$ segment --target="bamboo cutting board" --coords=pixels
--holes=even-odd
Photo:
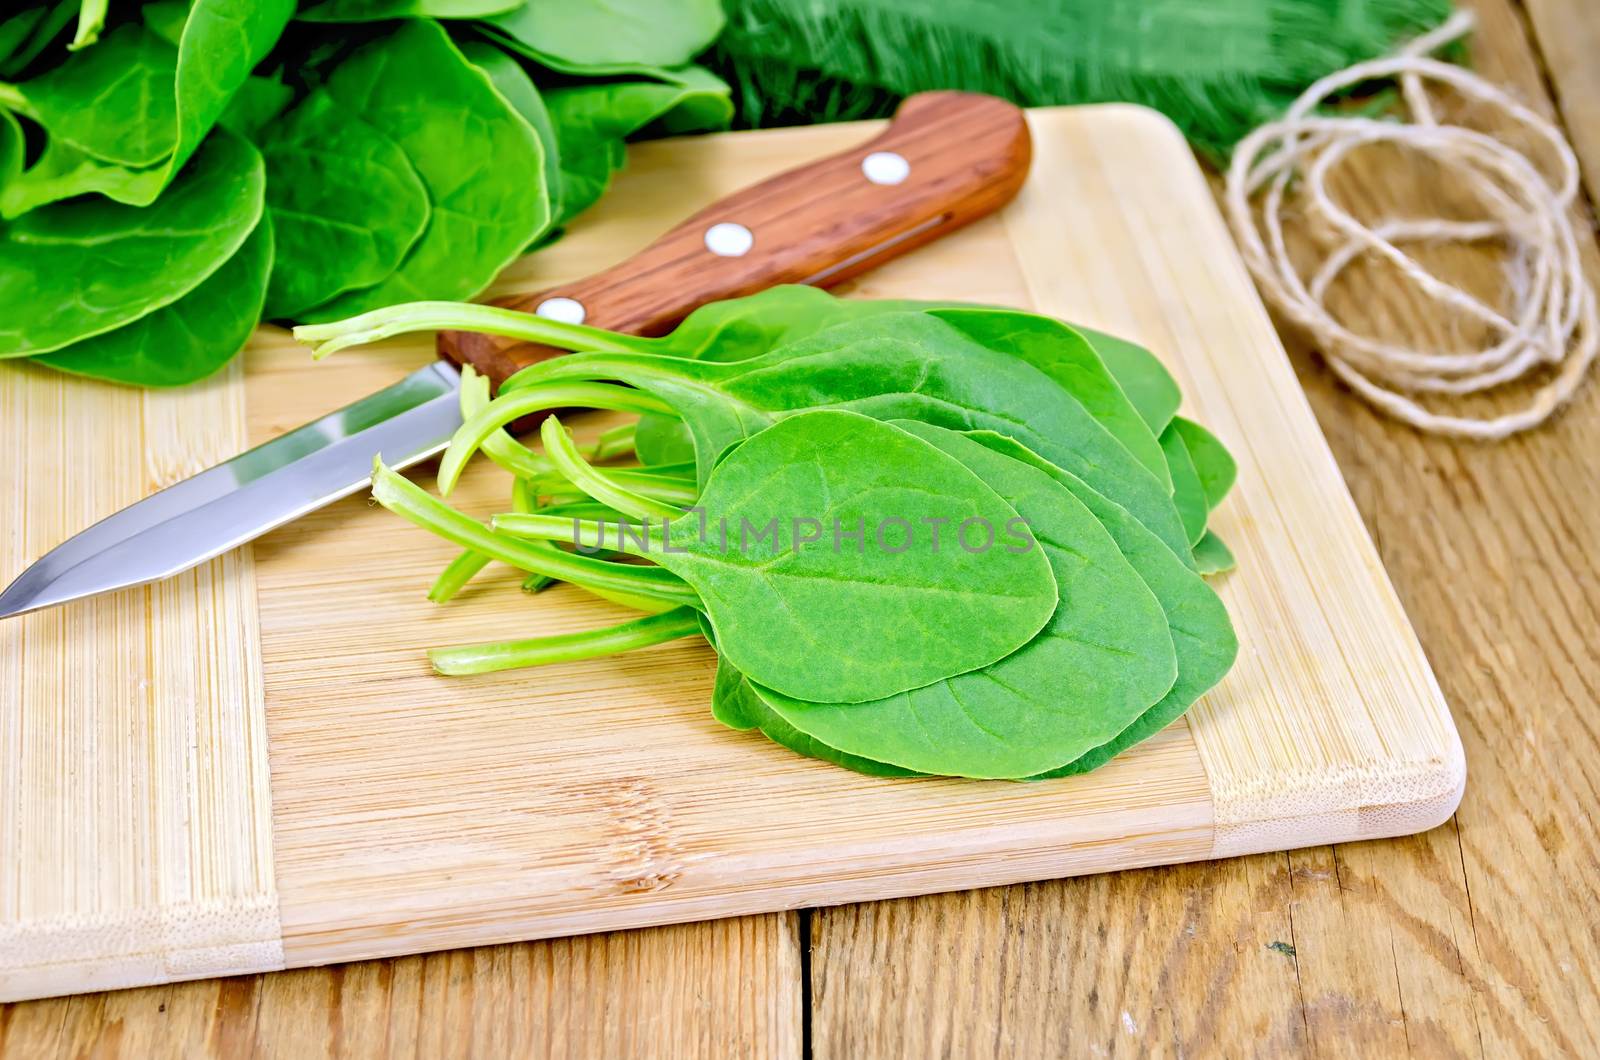
[[[870,779],[800,757],[710,720],[711,654],[689,641],[613,659],[463,680],[431,675],[424,647],[588,627],[619,618],[610,606],[563,587],[530,601],[512,571],[492,571],[444,609],[423,598],[453,548],[354,497],[172,581],[0,623],[0,1000],[963,888],[1414,832],[1446,820],[1463,790],[1463,753],[1441,694],[1185,143],[1165,119],[1135,107],[1033,111],[1034,171],[1018,199],[1001,213],[870,274],[853,288],[857,295],[964,299],[1029,307],[1138,339],[1162,355],[1183,385],[1185,408],[1234,448],[1240,482],[1214,519],[1240,561],[1218,584],[1239,632],[1240,658],[1228,679],[1168,730],[1091,775],[1035,784]],[[242,361],[213,381],[175,393],[140,392],[80,381],[14,362],[0,364],[0,580],[7,580],[61,538],[142,495],[392,381],[432,356],[427,341],[347,353],[314,367],[283,333],[265,328]],[[774,172],[866,139],[860,124],[729,135],[639,146],[613,193],[562,242],[511,268],[502,290],[544,288],[617,262],[700,206]],[[482,465],[457,494],[483,514],[503,508],[506,480]]]

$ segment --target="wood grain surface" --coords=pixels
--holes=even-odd
[[[106,596],[9,620],[0,638],[0,998],[29,996],[283,965],[272,853],[268,771],[253,557],[242,549],[144,589]],[[4,362],[0,381],[0,496],[42,498],[45,502],[7,506],[0,561],[10,573],[88,523],[241,450],[245,442],[243,365],[236,364],[194,388],[143,390],[81,381],[26,363]],[[59,485],[46,499],[40,480]]]
[[[1472,778],[1454,823],[1417,837],[838,909],[504,947],[0,1007],[0,1055],[506,1055],[496,1044],[522,1041],[572,1055],[883,1055],[1593,1055],[1600,1046],[1600,837],[1591,816],[1600,800],[1600,729],[1593,720],[1600,680],[1593,635],[1600,612],[1600,499],[1593,455],[1600,450],[1600,389],[1593,385],[1547,430],[1491,448],[1425,440],[1364,410],[1287,334],[1301,379],[1453,707],[1465,741]],[[1600,170],[1590,88],[1596,17],[1588,0],[1477,0],[1485,24],[1474,46],[1475,66],[1548,109],[1547,75],[1583,154],[1591,189]],[[1401,289],[1383,289],[1362,314],[1436,320]],[[1370,170],[1362,183],[1375,196],[1407,195],[1406,173]],[[1529,34],[1528,16],[1550,63],[1543,68]]]

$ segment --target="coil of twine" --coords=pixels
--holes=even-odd
[[[1237,145],[1226,177],[1225,210],[1244,258],[1264,295],[1283,313],[1311,333],[1336,376],[1377,408],[1423,431],[1493,441],[1542,424],[1578,389],[1600,345],[1594,293],[1583,276],[1571,211],[1579,191],[1578,159],[1557,127],[1479,76],[1428,56],[1472,31],[1472,14],[1463,11],[1392,56],[1351,66],[1311,85],[1280,119],[1256,130]],[[1356,333],[1336,318],[1325,305],[1328,288],[1344,270],[1366,254],[1390,265],[1430,298],[1484,325],[1486,341],[1468,352],[1433,352]],[[1477,195],[1487,214],[1479,220],[1394,218],[1367,225],[1329,196],[1329,175],[1359,147],[1389,143],[1423,154]],[[1399,247],[1403,244],[1492,241],[1506,247],[1509,306],[1503,311],[1434,274]],[[1438,120],[1428,83],[1450,86],[1465,100],[1496,110],[1547,145],[1557,170],[1549,177],[1513,147],[1480,131]],[[1487,391],[1548,366],[1550,377],[1516,410],[1486,417],[1434,412],[1416,400],[1421,395],[1463,395]],[[1317,109],[1359,83],[1398,79],[1410,122],[1318,114]],[[1336,240],[1307,282],[1291,263],[1285,236],[1283,209],[1289,196]]]

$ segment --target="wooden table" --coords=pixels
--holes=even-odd
[[[1600,1046],[1600,788],[1600,379],[1546,429],[1493,447],[1428,439],[1378,417],[1336,384],[1291,329],[1284,330],[1296,367],[1454,710],[1470,762],[1466,797],[1450,824],[1412,838],[899,901],[440,954],[0,1006],[0,1056],[635,1056],[780,1057],[1120,1055],[1595,1055]],[[1473,0],[1482,20],[1473,50],[1475,68],[1563,120],[1584,162],[1590,202],[1600,201],[1600,17],[1591,0]],[[1447,328],[1398,284],[1371,289],[1362,312]],[[1371,168],[1360,191],[1374,199],[1425,204],[1402,168]],[[1590,279],[1600,283],[1600,256],[1592,239],[1585,248]]]

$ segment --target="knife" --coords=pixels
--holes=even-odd
[[[691,311],[711,301],[743,296],[783,283],[834,285],[990,213],[1011,200],[1026,177],[1032,147],[1021,110],[992,96],[932,91],[907,98],[883,133],[858,147],[779,174],[705,208],[626,261],[593,276],[533,294],[500,300],[497,305],[645,336],[665,333]],[[0,596],[0,619],[157,580],[182,572],[370,484],[374,454],[400,469],[441,452],[460,423],[458,365],[470,364],[497,386],[519,369],[560,351],[487,335],[445,332],[438,337],[440,359],[385,389],[140,500],[73,536],[35,561]]]

